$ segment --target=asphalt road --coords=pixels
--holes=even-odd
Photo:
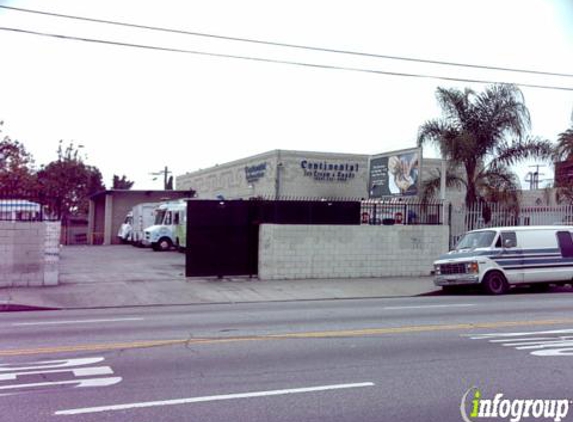
[[[573,400],[573,293],[564,292],[549,294],[516,294],[499,297],[462,295],[398,299],[350,300],[113,309],[6,313],[0,315],[0,421],[297,421],[462,421],[460,407],[464,394],[474,386],[480,390],[482,399],[492,399],[499,392],[509,399],[564,399]],[[469,415],[476,390],[471,390],[464,411]],[[562,420],[573,420],[572,411]],[[511,420],[507,417],[487,420]]]

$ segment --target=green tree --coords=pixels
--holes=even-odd
[[[112,189],[123,189],[127,190],[131,189],[134,184],[134,182],[133,181],[129,181],[125,175],[124,175],[120,178],[119,176],[114,174],[113,176]]]
[[[35,173],[33,157],[26,149],[22,143],[7,136],[0,141],[0,190],[12,194],[19,192],[32,195],[37,191],[38,185],[37,178]],[[0,122],[0,127],[3,123],[4,122]]]
[[[58,159],[50,163],[38,172],[38,178],[44,192],[49,199],[49,205],[52,212],[61,217],[88,213],[89,196],[97,192],[105,189],[101,173],[97,167],[86,165],[81,157],[77,148],[71,143],[63,150],[61,140],[58,149]]]
[[[418,145],[432,144],[440,150],[442,157],[448,161],[448,169],[446,173],[446,185],[450,187],[454,186],[466,189],[465,201],[468,206],[484,201],[502,202],[517,201],[518,179],[511,170],[511,166],[521,161],[533,158],[549,160],[554,149],[549,141],[528,137],[530,117],[521,92],[515,85],[505,84],[497,84],[487,87],[483,92],[477,93],[470,89],[461,90],[450,88],[437,88],[436,97],[444,117],[427,121],[419,128]],[[439,175],[435,175],[424,183],[422,190],[425,198],[435,194],[440,187]]]

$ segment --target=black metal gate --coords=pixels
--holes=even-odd
[[[360,202],[298,201],[272,201],[260,200],[246,201],[188,200],[187,205],[186,268],[186,277],[249,275],[258,275],[258,257],[259,225],[264,223],[287,224],[360,224]]]

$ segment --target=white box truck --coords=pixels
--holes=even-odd
[[[155,221],[155,210],[161,203],[143,203],[135,205],[132,210],[132,232],[130,240],[134,246],[140,247],[144,246],[144,233],[145,229],[153,225]]]
[[[155,221],[153,225],[145,229],[143,243],[146,246],[151,246],[154,251],[165,251],[170,249],[176,245],[175,230],[179,223],[183,218],[186,212],[186,200],[161,203],[155,210]]]

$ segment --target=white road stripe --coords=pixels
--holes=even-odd
[[[34,371],[30,371],[7,373],[0,373],[0,381],[13,380],[25,375],[45,374],[62,373],[71,372],[77,377],[82,377],[104,375],[110,375],[114,373],[112,369],[106,365],[102,367],[72,368],[55,369],[49,370],[42,369]]]
[[[399,306],[385,307],[382,309],[387,310],[392,310],[413,309],[421,309],[442,308],[465,307],[469,307],[476,306],[476,304],[444,304],[442,305],[431,305],[409,306]]]
[[[244,393],[198,397],[177,399],[161,401],[143,402],[84,408],[55,411],[55,415],[73,415],[131,409],[152,407],[205,402],[227,400],[246,398],[274,396],[291,394],[308,393],[322,391],[345,389],[368,387],[376,385],[371,382],[366,382],[362,383],[330,385],[302,388],[277,390],[263,391]]]
[[[53,321],[30,322],[14,323],[10,324],[13,326],[32,326],[51,325],[74,324],[96,323],[111,322],[139,321],[145,320],[142,318],[116,318],[114,319],[102,319],[80,320],[75,320]]]
[[[101,378],[74,380],[52,382],[48,382],[25,384],[17,384],[4,386],[0,386],[0,390],[15,389],[29,388],[46,387],[50,387],[58,385],[70,385],[77,384],[76,388],[77,387],[101,387],[113,385],[118,383],[122,381],[122,377],[110,377],[106,378]]]

